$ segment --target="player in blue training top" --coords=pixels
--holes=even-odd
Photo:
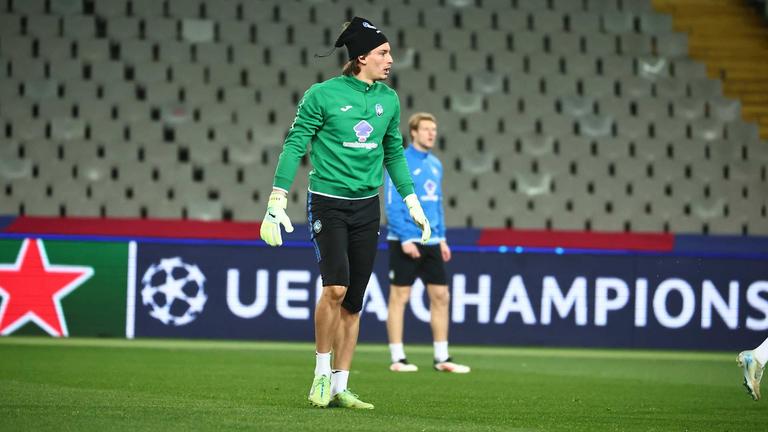
[[[430,151],[434,146],[437,134],[437,123],[434,115],[427,113],[416,113],[409,118],[409,130],[412,144],[404,151],[416,193],[432,229],[432,236],[426,244],[421,244],[421,230],[410,218],[408,211],[391,180],[387,175],[385,194],[390,260],[390,289],[387,326],[392,363],[389,369],[396,372],[414,372],[418,370],[417,366],[407,361],[403,346],[403,332],[404,310],[410,296],[412,284],[418,276],[426,286],[430,302],[431,325],[434,343],[434,369],[442,372],[465,373],[471,372],[468,366],[454,363],[448,353],[449,295],[446,272],[444,262],[451,260],[451,251],[446,241],[441,182],[443,170],[441,162]]]

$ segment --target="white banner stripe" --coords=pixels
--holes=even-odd
[[[136,241],[130,241],[128,247],[128,261],[127,290],[126,313],[126,339],[133,339],[135,335],[135,293],[136,275],[137,245]]]

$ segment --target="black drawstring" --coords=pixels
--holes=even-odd
[[[327,54],[320,55],[316,53],[314,55],[315,58],[321,58],[329,56],[335,51],[336,47],[333,47],[333,48],[326,53]]]

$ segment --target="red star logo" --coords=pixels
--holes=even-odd
[[[93,275],[93,267],[51,265],[48,260],[42,240],[34,240],[26,239],[23,243],[15,264],[0,264],[0,297],[2,301],[0,308],[0,335],[9,335],[29,321],[33,321],[48,333],[54,337],[69,336],[60,300],[71,292]]]

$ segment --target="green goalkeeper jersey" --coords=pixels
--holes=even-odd
[[[376,196],[383,181],[382,166],[386,168],[398,192],[404,197],[414,192],[413,184],[403,152],[402,137],[399,130],[400,114],[399,100],[395,91],[379,81],[369,84],[350,76],[340,76],[311,86],[305,93],[298,105],[297,113],[284,144],[275,173],[273,186],[288,191],[294,179],[300,161],[310,145],[310,160],[313,168],[309,174],[309,188],[311,192],[340,198],[357,199]]]

